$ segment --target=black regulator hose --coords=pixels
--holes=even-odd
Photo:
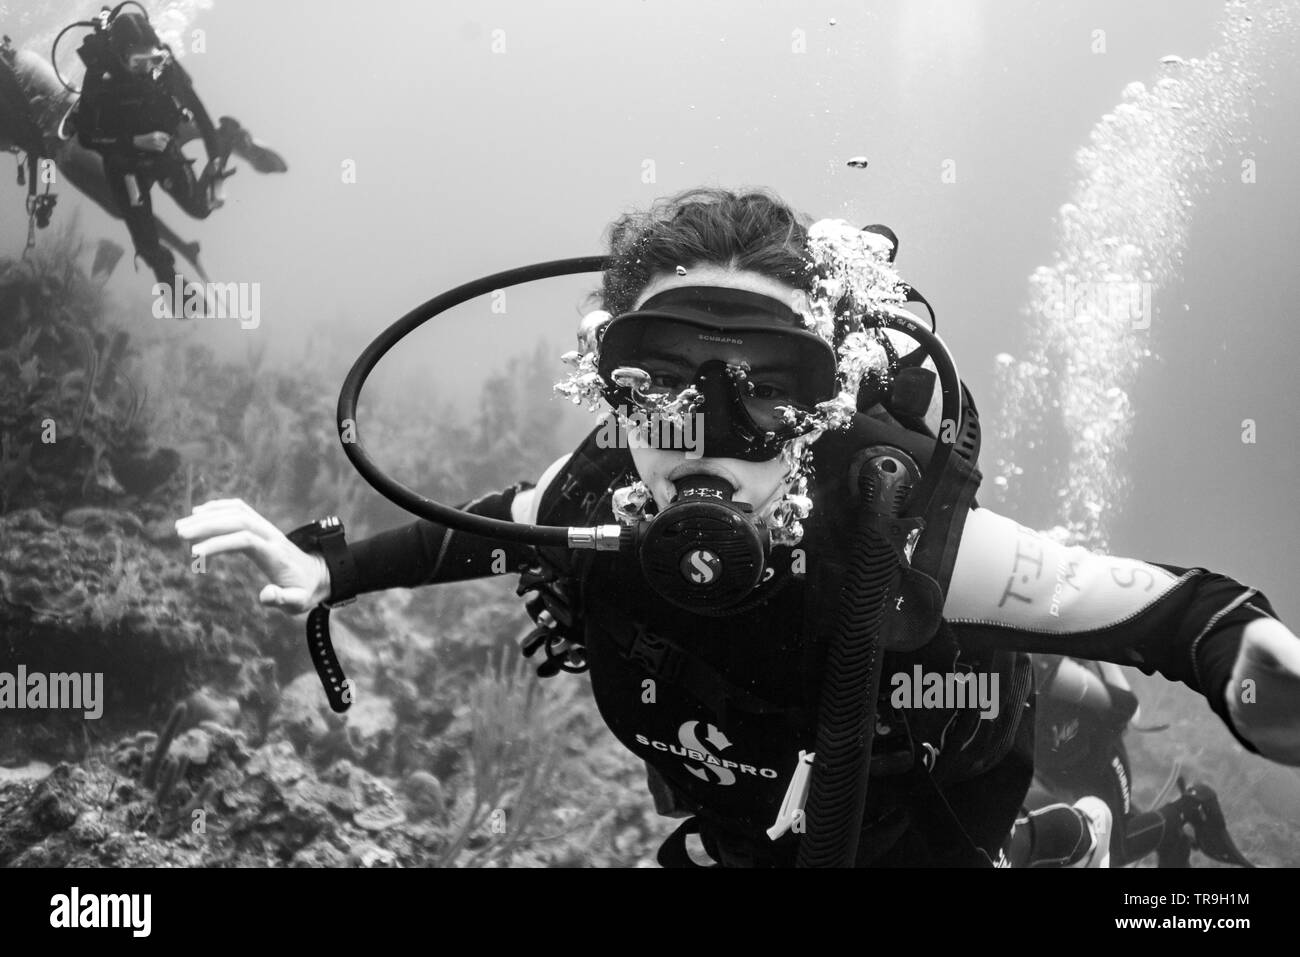
[[[796,862],[799,867],[855,867],[865,809],[883,656],[880,634],[890,590],[900,563],[898,552],[883,532],[889,518],[904,513],[915,516],[926,514],[962,429],[961,384],[954,362],[940,338],[913,320],[900,318],[889,323],[916,339],[935,362],[944,401],[940,435],[922,473],[903,450],[880,445],[859,452],[857,515],[835,616],[835,632],[828,648],[823,673],[811,783],[804,811],[805,833],[801,839]]]
[[[892,455],[880,448],[875,456],[863,463],[859,476],[859,508],[835,618],[836,629],[827,652],[819,706],[814,763],[805,814],[806,831],[799,844],[798,867],[854,867],[866,801],[883,652],[880,633],[890,589],[899,564],[896,551],[880,530],[881,510],[873,506],[883,497],[893,499],[890,489],[881,489],[882,480],[900,476],[906,454]]]
[[[58,65],[58,46],[64,35],[73,29],[81,27],[95,29],[97,24],[91,21],[78,21],[65,26],[56,36],[51,47],[51,62],[56,78],[66,91],[75,95],[80,95],[81,90],[73,87],[64,79]]]
[[[339,396],[336,423],[345,454],[366,481],[389,500],[419,517],[465,532],[499,540],[538,546],[572,547],[568,529],[561,526],[539,526],[485,518],[435,502],[384,474],[376,465],[362,443],[357,418],[357,405],[361,388],[379,360],[406,336],[427,321],[455,306],[499,289],[541,279],[605,270],[607,260],[603,255],[546,262],[496,273],[464,284],[431,299],[404,316],[378,336],[358,358],[347,375]]]
[[[961,379],[950,353],[940,337],[912,318],[894,317],[887,323],[888,327],[896,328],[918,342],[935,364],[942,400],[940,429],[933,453],[925,463],[920,482],[912,492],[905,510],[907,514],[918,515],[926,512],[946,469],[955,444],[963,432]]]

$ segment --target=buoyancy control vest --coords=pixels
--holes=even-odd
[[[828,615],[832,615],[843,572],[836,529],[846,527],[842,482],[826,480],[843,461],[855,431],[823,435],[814,446],[814,508],[799,547],[774,547],[764,582],[735,613],[714,618],[677,609],[658,597],[645,581],[635,556],[539,550],[571,615],[566,632],[582,649],[598,708],[615,737],[648,765],[658,811],[676,816],[694,815],[708,845],[729,861],[763,865],[791,864],[798,847],[794,829],[772,841],[765,831],[774,824],[801,751],[813,751]],[[949,844],[965,844],[946,863],[988,863],[987,854],[1010,826],[1028,785],[1033,755],[1019,754],[1028,767],[981,796],[981,807],[952,808],[943,789],[982,777],[1016,749],[1024,753],[1032,739],[1021,725],[1033,687],[1027,656],[1000,651],[975,655],[960,649],[950,628],[943,622],[935,637],[916,651],[885,653],[859,865],[881,859],[911,826],[945,831]],[[580,445],[542,495],[537,519],[544,524],[590,524],[610,521],[612,491],[636,479],[633,463],[626,449],[601,447],[596,430]],[[928,676],[997,675],[997,717],[982,717],[978,707],[916,707],[917,698],[899,691]]]

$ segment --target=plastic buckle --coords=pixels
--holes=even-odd
[[[516,592],[516,596],[523,596],[527,591],[539,590],[539,586],[554,582],[557,577],[554,571],[538,566],[533,566],[522,570]]]
[[[903,567],[910,568],[912,555],[926,524],[924,519],[919,517],[891,516],[878,515],[873,518],[874,527],[890,544]]]
[[[656,676],[670,681],[674,679],[681,666],[680,656],[673,654],[676,650],[663,639],[656,636],[647,631],[644,626],[640,626],[628,653],[629,659]]]

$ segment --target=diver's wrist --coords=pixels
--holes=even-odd
[[[311,593],[310,602],[312,608],[329,600],[332,590],[332,582],[328,564],[321,553],[309,553],[309,556],[316,567],[316,586]]]
[[[358,591],[358,578],[356,565],[346,543],[344,525],[335,515],[307,524],[288,533],[287,537],[291,543],[307,553],[319,559],[324,568],[319,574],[324,590],[324,595],[317,604],[322,603],[332,606],[347,604],[353,601]]]

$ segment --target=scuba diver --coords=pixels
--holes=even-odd
[[[116,220],[124,217],[114,201],[100,154],[81,146],[75,138],[59,136],[63,119],[75,102],[75,96],[63,88],[51,63],[28,49],[15,50],[7,44],[0,54],[0,148],[20,155],[18,184],[28,186],[29,229],[27,251],[36,247],[36,230],[48,227],[58,195],[52,192],[52,177],[47,181],[45,192],[38,192],[40,161],[50,160],[67,181]],[[202,280],[207,278],[200,263],[198,242],[186,242],[155,214],[155,226],[162,241],[185,258]],[[234,153],[240,156],[239,139],[234,139]]]
[[[1188,867],[1193,847],[1217,862],[1252,867],[1232,840],[1215,790],[1201,782],[1190,787],[1178,776],[1180,796],[1144,812],[1133,805],[1131,765],[1122,733],[1137,720],[1138,700],[1120,668],[1111,663],[1036,654],[1033,659],[1038,687],[1037,740],[1035,750],[1035,781],[1026,803],[1030,808],[1050,804],[1060,797],[1096,796],[1105,802],[1114,822],[1110,843],[1110,866],[1130,865],[1154,852],[1160,867]]]
[[[187,243],[152,213],[151,188],[158,182],[189,215],[202,219],[221,206],[221,183],[236,171],[225,167],[232,153],[261,173],[284,172],[288,166],[277,153],[257,141],[232,117],[222,116],[215,126],[196,93],[188,74],[157,35],[140,5],[131,1],[103,10],[95,20],[69,24],[56,39],[51,57],[56,61],[61,36],[78,27],[92,29],[77,52],[87,68],[84,86],[80,92],[67,84],[51,64],[26,49],[0,59],[0,145],[25,151],[33,174],[39,158],[51,158],[72,184],[116,218],[125,219],[137,252],[161,282],[170,285],[177,274],[171,249],[178,252],[206,279],[198,262],[198,243]],[[208,159],[202,175],[196,177],[181,147],[202,138]],[[43,208],[38,228],[49,221],[49,208]],[[45,204],[54,205],[47,187]]]
[[[217,131],[187,74],[158,38],[145,14],[119,8],[85,39],[77,52],[87,68],[82,93],[67,121],[83,147],[100,153],[114,201],[123,214],[138,256],[145,260],[161,284],[170,285],[176,275],[174,255],[161,244],[155,225],[150,190],[158,182],[190,216],[201,220],[223,204],[221,182],[234,171],[225,169],[229,154],[217,137]],[[187,118],[197,125],[207,156],[207,164],[198,178],[178,144],[179,128]]]
[[[979,416],[918,294],[892,271],[898,242],[889,229],[810,220],[768,193],[701,189],[670,197],[612,224],[609,256],[539,264],[469,282],[411,311],[371,344],[345,381],[337,418],[345,452],[369,483],[422,519],[350,544],[333,515],[285,534],[241,500],[210,500],[175,523],[195,557],[246,554],[266,576],[260,603],[307,616],[308,648],[332,708],[345,712],[354,695],[328,639],[329,610],[368,592],[490,577],[504,552],[536,628],[523,643],[542,676],[588,671],[597,707],[614,736],[644,764],[658,813],[684,819],[657,855],[664,866],[997,866],[1054,859],[1064,866],[1104,866],[1111,814],[1099,799],[1022,815],[1032,776],[1035,702],[1029,653],[1051,653],[1133,665],[1196,689],[1247,750],[1300,764],[1300,643],[1257,590],[1210,571],[1109,556],[1063,545],[976,504]],[[584,319],[561,393],[608,416],[578,447],[539,476],[453,509],[425,499],[379,472],[361,442],[355,414],[360,387],[381,356],[419,324],[462,302],[510,284],[595,269],[604,272],[597,308]],[[1258,706],[1235,693],[1247,680],[1258,690]]]

